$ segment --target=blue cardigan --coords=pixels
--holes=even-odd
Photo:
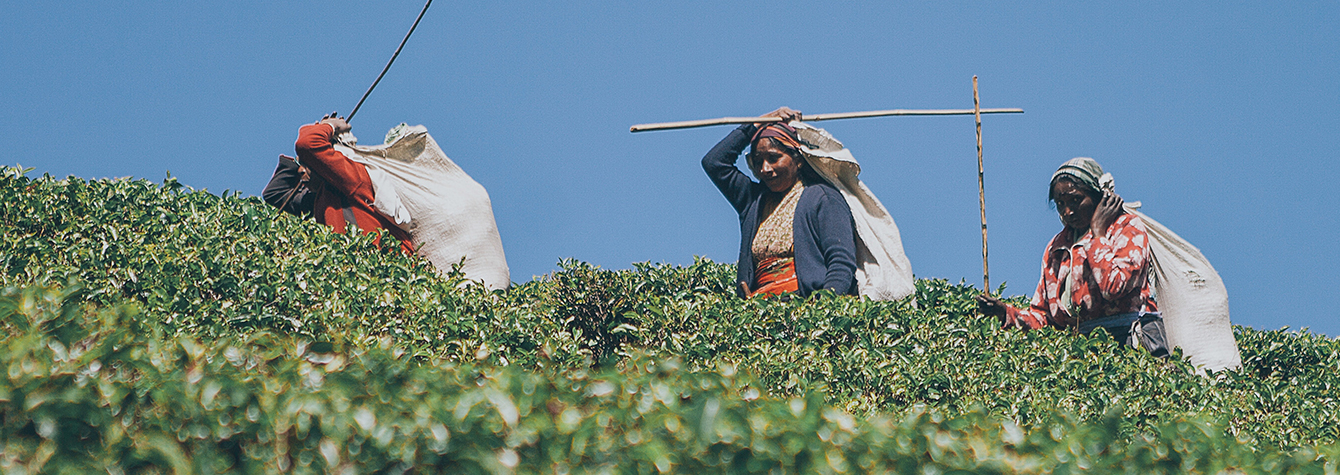
[[[819,289],[827,289],[837,294],[856,295],[857,288],[855,280],[856,254],[854,221],[848,204],[839,191],[821,178],[808,180],[797,205],[793,221],[794,257],[799,295],[806,296]],[[756,266],[751,249],[755,234],[761,221],[760,203],[769,190],[764,184],[753,181],[737,168],[735,164],[755,130],[755,126],[746,124],[733,131],[716,145],[702,160],[702,166],[714,183],[739,214],[741,229],[740,255],[737,264],[737,281],[747,283],[751,292],[759,288],[754,273]]]

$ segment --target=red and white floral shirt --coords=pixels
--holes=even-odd
[[[1143,221],[1132,213],[1123,213],[1108,229],[1106,235],[1095,238],[1090,230],[1076,240],[1069,229],[1061,230],[1049,244],[1043,257],[1041,278],[1029,308],[1023,309],[1008,306],[1004,321],[1005,326],[1033,329],[1051,326],[1062,328],[1078,327],[1080,322],[1123,313],[1158,311],[1153,297],[1150,279],[1153,268],[1148,236]],[[1072,276],[1068,303],[1063,294]]]

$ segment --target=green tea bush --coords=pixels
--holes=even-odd
[[[1122,431],[1125,435],[1160,420],[1194,414],[1226,417],[1229,432],[1288,447],[1340,440],[1340,342],[1317,335],[1282,331],[1260,332],[1241,327],[1236,328],[1244,354],[1243,368],[1199,377],[1185,360],[1152,358],[1145,351],[1129,349],[1104,336],[1085,337],[1048,329],[1026,332],[999,328],[997,322],[972,316],[974,288],[935,279],[918,280],[917,308],[910,301],[883,302],[828,296],[805,300],[758,299],[739,300],[710,289],[685,298],[667,299],[652,294],[629,307],[638,350],[681,358],[692,367],[709,368],[718,361],[731,361],[754,372],[769,394],[792,397],[814,391],[825,393],[828,402],[858,414],[901,413],[922,404],[960,413],[978,406],[1028,425],[1055,412],[1074,414],[1087,421],[1097,421],[1118,406],[1124,411]],[[605,271],[636,279],[642,271]],[[701,274],[697,267],[714,264],[700,263],[681,271]],[[1284,373],[1280,361],[1291,369]]]
[[[0,286],[25,287],[76,280],[83,290],[69,299],[108,310],[128,303],[138,309],[137,331],[161,333],[164,340],[249,341],[253,338],[296,338],[355,351],[387,345],[418,364],[485,364],[501,371],[538,371],[544,378],[572,371],[619,371],[641,358],[676,360],[689,374],[712,373],[726,361],[751,375],[751,388],[766,398],[814,398],[843,412],[874,420],[934,413],[943,418],[976,417],[1009,421],[1030,432],[1062,419],[1074,427],[1102,427],[1122,443],[1135,443],[1179,421],[1209,421],[1224,437],[1244,441],[1255,450],[1296,449],[1340,441],[1340,341],[1302,331],[1235,329],[1244,360],[1243,368],[1200,377],[1181,359],[1159,360],[1100,336],[1085,337],[1052,330],[1019,332],[974,315],[976,288],[939,279],[918,279],[915,301],[883,302],[825,295],[810,299],[736,299],[733,292],[734,266],[698,259],[690,267],[640,263],[630,270],[605,270],[573,259],[561,262],[559,271],[504,291],[488,291],[451,273],[438,273],[420,259],[374,246],[371,237],[338,235],[317,224],[284,215],[254,198],[189,190],[170,178],[160,186],[144,181],[34,178],[13,167],[0,172]]]
[[[349,338],[393,336],[422,357],[445,351],[472,355],[483,340],[511,322],[496,321],[486,305],[496,297],[478,288],[461,289],[460,276],[439,276],[426,261],[375,247],[370,236],[333,234],[323,226],[279,213],[259,200],[225,192],[223,196],[187,189],[170,178],[160,187],[146,181],[27,178],[19,168],[0,168],[0,239],[0,284],[10,285],[71,278],[82,279],[88,301],[106,305],[124,300],[136,302],[165,332],[209,337],[265,329],[314,337],[344,336]],[[532,348],[523,337],[513,343],[523,348]]]
[[[0,369],[0,468],[14,473],[333,473],[914,473],[1063,473],[1082,470],[1139,473],[1230,472],[1335,473],[1340,449],[1333,445],[1285,452],[1228,433],[1205,417],[1180,417],[1160,422],[1135,438],[1118,437],[1122,411],[1115,409],[1093,424],[1051,414],[1029,429],[979,409],[953,414],[919,405],[901,416],[860,418],[826,404],[819,394],[780,399],[761,394],[753,377],[726,364],[709,371],[684,371],[676,361],[633,356],[617,369],[546,371],[408,358],[389,338],[364,346],[331,345],[264,331],[206,341],[184,336],[163,338],[132,306],[97,308],[80,305],[80,288],[9,288],[0,293]]]

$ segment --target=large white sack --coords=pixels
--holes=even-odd
[[[1181,347],[1184,355],[1201,372],[1208,370],[1218,371],[1242,366],[1240,352],[1235,340],[1229,314],[1227,291],[1222,280],[1210,263],[1197,248],[1164,226],[1138,211],[1140,202],[1126,204],[1126,210],[1140,217],[1145,225],[1154,262],[1153,285],[1154,297],[1163,319],[1169,348]]]
[[[507,288],[510,284],[509,271],[487,191],[447,157],[423,126],[408,127],[403,124],[388,133],[388,143],[375,146],[359,146],[351,134],[344,134],[334,148],[352,160],[365,165],[374,185],[375,207],[409,233],[417,253],[426,258],[441,271],[448,271],[459,263],[466,278],[479,281],[491,289]]]
[[[896,300],[912,295],[916,290],[910,263],[904,252],[898,228],[888,211],[859,178],[860,166],[850,151],[824,130],[798,122],[791,122],[802,144],[802,152],[806,160],[817,173],[841,192],[851,209],[857,233],[857,265],[856,276],[859,294],[874,300]]]

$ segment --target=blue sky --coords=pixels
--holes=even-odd
[[[403,54],[353,122],[355,135],[374,141],[397,123],[424,124],[453,159],[490,191],[514,281],[550,272],[560,258],[573,257],[614,269],[645,261],[686,264],[696,255],[732,262],[740,239],[735,214],[699,168],[698,161],[729,127],[629,134],[632,124],[758,114],[786,105],[810,113],[906,108],[971,108],[971,76],[979,75],[983,107],[1021,107],[1026,114],[984,118],[984,140],[993,283],[1008,282],[1007,294],[1032,294],[1043,246],[1062,227],[1045,199],[1050,172],[1071,156],[1093,156],[1117,177],[1117,191],[1203,250],[1227,283],[1234,322],[1258,328],[1305,327],[1334,336],[1340,333],[1333,297],[1340,287],[1337,206],[1340,53],[1337,2],[1025,2],[842,2],[774,2],[764,7],[742,2],[440,2],[431,8]],[[0,18],[0,135],[10,151],[4,163],[36,167],[36,172],[92,178],[131,176],[160,180],[168,172],[195,188],[260,193],[280,153],[292,153],[297,127],[335,109],[346,114],[376,76],[423,4],[417,0],[373,2],[14,2]],[[898,117],[816,123],[844,142],[863,163],[863,179],[895,216],[916,275],[981,283],[975,143],[971,117]]]

